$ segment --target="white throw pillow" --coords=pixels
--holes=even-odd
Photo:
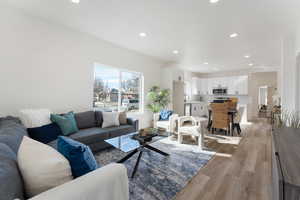
[[[120,126],[119,117],[119,113],[117,112],[105,112],[101,113],[103,114],[103,121],[102,128],[104,128],[116,126]]]
[[[47,109],[25,109],[20,111],[20,116],[19,116],[23,124],[26,128],[31,128],[40,127],[51,123],[50,117],[51,113],[51,111]]]
[[[49,146],[36,141],[26,136],[24,136],[18,152],[18,165],[24,181],[25,186],[25,190],[28,197],[32,197],[50,189],[70,181],[73,180],[71,169],[69,162],[63,155],[58,152],[53,148]]]

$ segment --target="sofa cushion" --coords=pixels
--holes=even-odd
[[[23,136],[27,136],[27,132],[25,127],[22,125],[13,121],[9,120],[5,121],[3,121],[1,126],[0,129],[0,143],[3,143],[10,147],[15,153],[17,153],[22,140]]]
[[[159,120],[169,120],[170,117],[173,113],[173,111],[167,110],[163,110],[160,112],[160,116]]]
[[[98,127],[102,127],[103,121],[103,116],[102,111],[95,111],[96,126]]]
[[[55,114],[51,114],[51,121],[55,123],[57,123],[61,130],[64,136],[65,135],[69,135],[78,131],[78,129],[74,115],[74,113],[73,112],[69,112],[69,113],[61,115]]]
[[[59,140],[55,139],[57,140],[54,140],[46,144],[57,150],[57,141]]]
[[[47,125],[35,128],[31,128],[27,129],[29,136],[33,139],[43,143],[46,144],[52,141],[57,139],[59,135],[62,135],[62,132],[60,128],[56,123],[52,123],[52,124]]]
[[[20,199],[20,200],[24,199],[23,190],[24,192],[22,177],[20,173],[18,168],[16,155],[6,144],[0,143],[0,161],[1,159],[0,166],[0,199],[8,199],[6,200]]]
[[[20,118],[22,122],[26,128],[31,128],[43,126],[51,123],[50,119],[50,115],[51,111],[48,109],[25,109],[20,111]]]
[[[96,125],[95,112],[93,111],[89,111],[85,112],[77,113],[75,115],[76,122],[79,129],[83,129],[95,127]]]
[[[122,125],[118,127],[114,127],[104,128],[102,129],[109,134],[109,138],[117,137],[122,135],[130,133],[135,132],[135,130],[134,126],[130,125]]]
[[[119,119],[120,125],[127,125],[127,113],[125,112],[120,112],[119,115]]]
[[[27,197],[31,197],[48,190],[73,180],[71,169],[69,162],[66,158],[53,148],[49,146],[29,138],[25,136],[23,139],[18,152],[18,165],[23,178]]]
[[[96,161],[92,152],[88,146],[81,143],[70,138],[62,136],[61,135],[58,139],[57,148],[58,146],[58,151],[67,158],[71,166],[72,172],[73,177],[76,178],[86,174],[97,169],[98,165]]]
[[[91,128],[87,129],[83,129],[78,131],[77,133],[70,135],[71,138],[75,140],[83,143],[87,145],[93,143],[94,143],[108,139],[109,135],[106,130],[105,130],[101,128]]]
[[[18,118],[10,116],[8,116],[6,117],[0,118],[0,128],[4,125],[8,123],[10,124],[13,123],[22,124],[21,120]]]
[[[117,112],[104,112],[102,113],[103,117],[103,121],[102,128],[113,127],[118,126],[120,125],[119,118],[119,113]]]

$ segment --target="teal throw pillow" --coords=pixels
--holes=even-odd
[[[61,115],[55,114],[51,114],[51,120],[52,122],[57,124],[60,128],[64,136],[65,135],[69,135],[78,131],[78,129],[74,115],[74,113],[73,112],[69,112],[69,113]]]

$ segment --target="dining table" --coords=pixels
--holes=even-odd
[[[234,127],[234,118],[238,111],[236,110],[238,109],[229,109],[228,112],[228,116],[229,114],[231,119],[230,126],[231,126],[230,131],[230,132],[233,137]],[[210,106],[208,108],[208,124],[207,129],[210,130],[212,126],[212,110]]]

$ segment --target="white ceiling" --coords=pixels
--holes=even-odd
[[[210,4],[208,0],[88,0],[81,0],[80,4],[74,4],[67,0],[0,0],[20,8],[33,15],[86,32],[90,33],[100,38],[122,46],[162,60],[166,62],[178,63],[187,70],[198,72],[208,72],[257,68],[262,66],[266,69],[274,69],[280,65],[281,37],[295,28],[300,18],[300,0],[221,0],[216,4]],[[236,32],[240,35],[236,38],[229,38],[230,34]],[[140,32],[148,33],[146,38],[139,37]],[[180,51],[178,55],[171,53],[175,49]],[[245,53],[252,56],[248,59],[244,58]],[[254,63],[253,67],[249,67],[248,63]],[[203,65],[206,61],[209,65]]]

